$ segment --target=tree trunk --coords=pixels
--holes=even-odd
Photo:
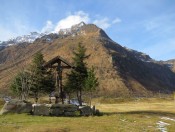
[[[92,95],[92,90],[90,93],[90,107],[91,107]]]
[[[79,100],[78,91],[76,92],[78,101],[79,103]]]
[[[53,103],[51,101],[51,97],[49,95],[49,104]]]
[[[38,93],[35,93],[35,102],[37,105],[38,101]]]
[[[59,97],[57,96],[55,96],[55,103],[56,105],[59,101],[58,102]]]
[[[68,94],[68,104],[70,104],[70,102],[71,94]]]
[[[82,106],[82,90],[80,89],[79,102],[80,106]]]
[[[64,100],[65,99],[61,98],[62,104],[64,104]]]
[[[35,102],[37,105],[38,101],[38,97],[35,97]]]
[[[80,105],[80,103],[79,92],[77,90],[77,97],[79,105]]]

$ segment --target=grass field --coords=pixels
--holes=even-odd
[[[103,103],[98,103],[97,99],[95,102],[96,107],[104,114],[101,116],[79,117],[55,117],[35,116],[23,114],[11,114],[0,116],[0,132],[58,132],[167,132],[165,131],[171,132],[175,132],[175,101],[170,99],[171,100],[163,99],[141,99],[137,100],[128,101],[120,102],[116,102],[118,103],[112,102],[111,104]]]

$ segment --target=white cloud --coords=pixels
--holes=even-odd
[[[145,27],[146,31],[155,31],[161,27],[161,25],[159,21],[155,20],[150,20],[147,22],[145,22]]]
[[[167,15],[160,15],[160,16],[149,19],[143,22],[145,27],[145,29],[146,31],[157,35],[162,34],[173,33],[174,35],[174,31],[175,27],[173,22],[174,22],[175,15],[174,14],[171,14]]]
[[[42,29],[41,31],[42,33],[47,32],[52,32],[54,30],[54,26],[52,22],[53,21],[48,20],[46,23],[46,24]]]
[[[92,22],[101,28],[105,30],[106,29],[110,27],[112,25],[109,23],[109,19],[108,18],[104,18],[99,20],[95,20]]]
[[[79,12],[75,12],[74,14],[71,14],[65,18],[64,18],[57,23],[55,28],[54,31],[57,32],[61,29],[69,28],[73,25],[77,24],[83,21],[83,22],[88,23],[90,22],[90,19],[88,14],[82,11],[77,11]]]
[[[22,35],[27,34],[32,31],[35,31],[32,27],[27,25],[28,24],[23,24],[25,23],[21,21],[16,19],[13,19],[13,23],[11,25],[5,24],[7,23],[3,24],[0,23],[0,33],[1,31],[0,37],[0,41],[5,41],[11,38],[12,38]]]
[[[121,22],[121,19],[117,18],[113,20],[111,20],[107,17],[105,17],[101,19],[97,19],[92,22],[101,28],[105,30],[105,29],[110,28],[113,24],[117,24]]]
[[[95,24],[101,28],[105,30],[105,29],[109,28],[114,24],[120,23],[121,21],[121,19],[117,18],[113,20],[108,19],[110,18],[105,17],[99,18],[101,19],[95,19],[97,18],[94,19],[90,18],[89,14],[84,12],[85,11],[80,11],[73,13],[74,14],[70,13],[69,14],[66,18],[64,18],[57,22],[56,26],[55,24],[54,32],[58,32],[61,29],[69,28],[73,25],[77,24],[83,21],[83,22],[87,23],[91,23]]]
[[[0,41],[4,41],[9,39],[15,36],[15,35],[16,34],[11,31],[7,29],[5,29],[5,28],[0,26],[0,33],[1,31],[0,37]]]
[[[164,59],[162,60],[172,59],[172,55],[175,56],[175,26],[173,22],[175,21],[175,15],[170,13],[165,15],[165,14],[153,17],[150,17],[150,18],[143,21],[141,21],[141,23],[144,28],[143,32],[145,33],[146,37],[145,41],[148,44],[144,45],[143,52],[147,53],[148,54],[155,59]]]
[[[83,11],[80,11],[72,13],[71,12],[64,18],[60,20],[56,23],[54,23],[50,20],[47,20],[45,24],[40,30],[36,30],[35,28],[31,28],[31,24],[30,26],[27,21],[21,21],[18,19],[13,18],[13,22],[10,26],[5,24],[1,25],[0,23],[0,32],[1,32],[0,36],[0,40],[3,41],[7,40],[13,37],[17,37],[18,36],[27,34],[30,32],[36,31],[45,32],[59,32],[60,29],[70,28],[71,26],[79,23],[83,21],[84,22],[87,24],[90,23],[96,24],[96,25],[105,30],[105,29],[109,28],[113,25],[121,22],[121,19],[117,18],[113,20],[112,20],[107,17],[99,16],[100,15],[95,15],[91,17],[90,16],[89,14]]]
[[[112,23],[113,24],[121,23],[121,19],[119,18],[117,18],[113,20]]]

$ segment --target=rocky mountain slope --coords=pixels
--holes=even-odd
[[[161,64],[167,65],[175,74],[175,59],[170,59],[172,60],[163,61],[159,61],[160,65]]]
[[[61,30],[56,34],[48,34],[36,39],[33,43],[24,42],[16,45],[6,47],[0,51],[0,85],[1,93],[8,91],[8,87],[13,76],[21,69],[27,66],[31,61],[32,55],[38,51],[42,52],[46,61],[58,55],[72,62],[72,53],[77,47],[78,43],[82,43],[87,49],[87,52],[90,56],[87,61],[88,67],[94,66],[100,83],[98,90],[98,94],[108,96],[130,96],[134,95],[139,96],[145,96],[150,95],[157,92],[169,93],[175,90],[175,75],[167,65],[167,64],[157,62],[146,55],[140,52],[123,47],[109,38],[103,30],[92,24],[87,24],[81,23],[76,25],[69,29]]]

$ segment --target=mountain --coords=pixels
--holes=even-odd
[[[172,60],[163,61],[159,61],[159,63],[167,65],[175,74],[175,59],[170,59]]]
[[[10,39],[6,41],[0,41],[0,50],[4,48],[5,47],[13,45],[16,45],[22,43],[33,43],[36,39],[41,38],[43,37],[47,39],[47,41],[51,41],[50,36],[49,38],[49,33],[50,35],[51,33],[47,32],[44,33],[32,32],[31,33],[27,35],[19,36],[15,38]],[[85,25],[84,21],[83,23],[82,21],[81,23],[74,25],[70,28],[64,29],[59,29],[61,30],[57,33],[54,34],[59,36],[64,36],[64,37],[66,36],[73,35],[73,36],[77,34],[81,28],[81,27]],[[47,36],[48,38],[46,38]],[[53,34],[55,33],[52,33]]]
[[[0,47],[6,46],[4,47],[14,45],[22,43],[30,43],[34,42],[37,38],[41,38],[43,36],[47,34],[41,33],[42,34],[35,32],[31,32],[31,33],[27,35],[19,36],[15,38],[10,39],[7,41],[0,42]]]
[[[81,22],[81,23],[74,25],[70,28],[64,29],[60,29],[60,32],[59,30],[58,35],[69,36],[70,35],[74,36],[78,34],[79,33],[80,33],[82,27],[86,25],[84,22]]]
[[[9,46],[1,50],[0,51],[0,85],[1,93],[10,91],[8,87],[12,79],[17,72],[18,71],[26,67],[31,61],[33,54],[40,50],[44,55],[44,59],[47,61],[59,55],[63,58],[72,63],[72,53],[77,47],[80,42],[85,46],[87,50],[87,54],[91,56],[87,60],[88,67],[94,66],[96,73],[100,83],[98,90],[98,95],[111,96],[146,96],[151,95],[158,92],[166,93],[170,93],[175,90],[175,74],[170,68],[167,64],[156,61],[149,57],[149,55],[124,47],[110,39],[108,35],[104,31],[93,24],[86,24],[82,22],[82,23],[75,25],[68,29],[60,30],[58,33],[45,35],[36,39],[31,43],[26,42],[15,45]]]

